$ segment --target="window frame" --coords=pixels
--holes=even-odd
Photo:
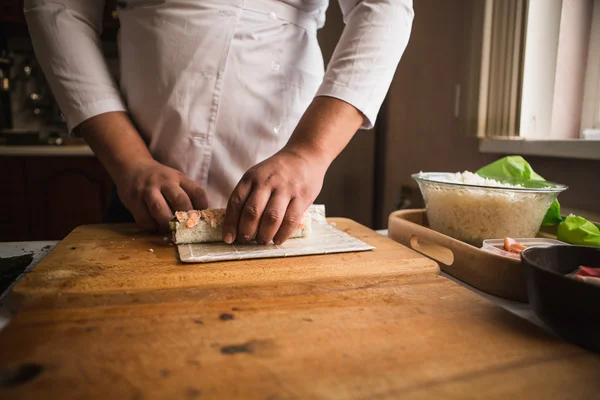
[[[590,37],[585,83],[585,87],[581,120],[581,130],[590,129],[600,129],[600,0],[594,0]]]
[[[482,15],[483,25],[481,52],[476,133],[480,140],[480,151],[490,153],[516,153],[528,155],[590,159],[600,159],[600,141],[583,139],[583,129],[600,129],[600,0],[537,0],[486,0]],[[582,41],[586,41],[585,46],[572,46]],[[514,5],[507,6],[506,1]],[[499,27],[493,24],[505,24]],[[544,62],[549,59],[556,62]]]

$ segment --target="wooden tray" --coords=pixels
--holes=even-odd
[[[428,227],[425,209],[403,210],[392,213],[388,220],[389,237],[406,246],[438,262],[442,271],[447,273],[478,289],[497,296],[516,301],[527,302],[527,287],[525,270],[519,260],[506,258],[486,251],[437,232]]]

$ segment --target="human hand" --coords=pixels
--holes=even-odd
[[[109,173],[116,185],[120,199],[132,213],[137,223],[146,229],[167,231],[169,222],[176,210],[203,209],[208,206],[204,191],[199,185],[178,171],[163,165],[155,161],[126,112],[107,112],[87,119],[75,128],[75,133],[85,139]]]
[[[228,202],[223,229],[224,242],[231,243],[236,240],[241,243],[247,243],[256,235],[256,239],[259,244],[266,244],[272,241],[277,245],[286,241],[301,222],[304,213],[313,202],[321,190],[328,163],[311,156],[308,152],[288,146],[273,156],[249,169],[234,190]]]
[[[115,182],[119,196],[124,205],[130,210],[138,224],[145,229],[153,230],[168,231],[170,221],[175,211],[208,208],[208,203],[205,193],[201,186],[173,168],[167,167],[152,159],[144,159],[143,161],[135,163],[134,166],[125,168]]]
[[[245,244],[255,236],[259,244],[268,244],[271,240],[278,245],[287,240],[300,223],[307,208],[316,198],[322,187],[325,173],[329,166],[350,140],[365,118],[359,110],[344,101],[332,97],[320,96],[315,98],[304,114],[285,147],[275,155],[248,170],[233,192],[228,202],[223,229],[224,242],[231,243],[235,240]]]

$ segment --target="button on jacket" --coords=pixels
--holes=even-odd
[[[25,0],[25,13],[36,53],[70,130],[85,120],[99,114],[112,111],[128,112],[156,160],[182,172],[205,187],[211,207],[223,207],[236,184],[247,169],[272,155],[284,146],[302,115],[315,96],[323,95],[340,99],[354,106],[365,115],[363,128],[372,128],[410,34],[413,18],[412,0],[339,0],[346,25],[326,72],[317,38],[317,30],[324,25],[328,0],[128,0],[119,2],[120,88],[113,80],[102,55],[100,40],[104,3],[99,0]]]

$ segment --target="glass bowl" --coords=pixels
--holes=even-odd
[[[566,190],[567,186],[545,181],[532,181],[524,179],[486,177],[497,181],[504,185],[521,185],[521,187],[488,186],[456,182],[449,182],[452,173],[419,173],[411,176],[419,186],[425,201],[430,229],[478,247],[487,239],[502,239],[506,237],[531,238],[536,237],[546,213],[552,203],[562,191]]]

